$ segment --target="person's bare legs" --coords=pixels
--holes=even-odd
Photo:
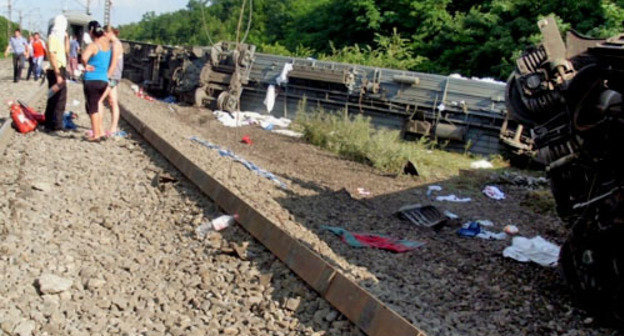
[[[92,139],[98,139],[103,136],[101,124],[102,122],[101,114],[98,110],[98,112],[91,114],[90,115],[91,122],[92,126],[93,134],[91,138]]]
[[[98,110],[90,116],[91,118],[93,134],[93,139],[98,139],[104,135],[103,128],[103,123],[102,114],[104,109],[104,105],[103,103],[105,98],[108,94],[110,89],[108,86],[107,89],[98,102]]]
[[[118,101],[118,95],[117,84],[115,87],[111,88],[108,94],[108,100],[110,105],[111,111],[111,123],[110,127],[109,132],[112,135],[116,133],[118,129],[118,125],[120,116],[120,111]]]

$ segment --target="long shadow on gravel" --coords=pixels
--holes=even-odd
[[[279,334],[300,335],[325,331],[325,335],[361,335],[357,328],[332,308],[272,254],[238,225],[229,227],[220,232],[210,232],[202,242],[196,237],[195,229],[199,224],[198,217],[208,220],[219,215],[219,211],[213,202],[188,180],[161,155],[141,138],[123,119],[120,127],[129,132],[129,139],[119,144],[131,151],[139,150],[150,158],[160,170],[148,173],[151,177],[149,183],[158,193],[174,187],[187,204],[197,204],[204,211],[185,213],[183,209],[164,209],[168,211],[180,211],[180,226],[185,231],[183,236],[197,241],[197,245],[206,256],[214,256],[215,260],[227,264],[238,264],[239,271],[247,271],[255,267],[260,274],[248,283],[241,283],[236,271],[223,279],[235,293],[247,288],[262,285],[265,289],[261,296],[268,299],[245,304],[242,297],[239,303],[244,304],[250,315],[265,321],[271,315],[275,321],[274,325]],[[200,288],[207,296],[198,298],[197,301],[208,300],[211,296],[212,288]],[[244,259],[232,249],[233,246],[244,246]],[[290,317],[281,316],[276,306],[292,312]],[[159,182],[159,176],[167,176],[164,182]],[[201,302],[190,303],[198,307],[202,306]]]
[[[529,190],[509,185],[500,186],[508,194],[505,201],[495,201],[487,198],[479,191],[497,171],[488,171],[487,175],[471,176],[472,172],[438,183],[445,189],[433,195],[455,194],[461,197],[470,196],[473,200],[468,203],[454,203],[438,202],[426,195],[428,185],[395,193],[364,198],[354,191],[326,189],[311,182],[287,176],[281,176],[306,189],[315,191],[316,195],[304,197],[292,194],[277,201],[294,216],[294,220],[316,234],[333,251],[347,260],[351,265],[366,270],[360,274],[360,284],[431,335],[548,335],[574,331],[589,335],[602,335],[613,334],[617,331],[594,325],[583,311],[576,309],[557,268],[547,268],[531,264],[520,263],[502,256],[503,249],[510,244],[510,240],[499,241],[460,237],[456,233],[462,222],[480,219],[490,220],[498,225],[490,230],[498,232],[507,224],[516,224],[520,229],[520,234],[527,237],[540,235],[559,244],[563,243],[566,234],[561,222],[552,216],[543,216],[521,205]],[[361,249],[349,247],[331,233],[322,229],[323,225],[338,226],[351,231],[374,233],[425,242],[425,246],[404,254],[397,254],[375,249]],[[409,204],[432,204],[442,211],[448,210],[460,216],[460,220],[450,221],[438,231],[414,225],[398,218],[395,213],[401,206]]]

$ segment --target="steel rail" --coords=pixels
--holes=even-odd
[[[161,136],[146,122],[133,112],[125,108],[122,103],[121,108],[121,117],[125,120],[147,141],[219,206],[228,213],[238,214],[237,222],[291,269],[296,274],[333,306],[369,336],[424,336],[427,335],[355,282],[347,277],[323,258],[300,241],[289,234],[244,200],[211,176],[195,162]]]

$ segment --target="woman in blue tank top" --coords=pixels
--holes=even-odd
[[[90,134],[87,134],[85,140],[93,142],[97,142],[101,140],[103,135],[102,126],[102,121],[103,99],[108,92],[109,88],[108,72],[111,61],[111,48],[109,39],[105,37],[104,31],[97,21],[91,21],[88,25],[89,33],[93,41],[82,54],[82,61],[86,70],[84,77],[84,91],[86,102],[86,110],[91,119],[92,128]]]

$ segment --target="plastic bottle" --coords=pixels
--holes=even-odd
[[[205,237],[208,232],[212,230],[220,231],[226,228],[234,223],[237,218],[238,220],[238,215],[231,216],[229,215],[223,215],[216,218],[211,221],[201,224],[196,230],[196,234],[201,238]]]

